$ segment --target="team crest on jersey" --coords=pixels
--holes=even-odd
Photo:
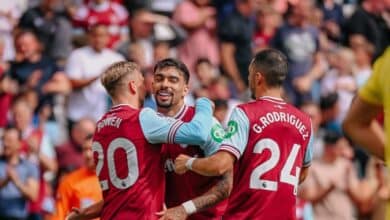
[[[225,132],[223,128],[218,124],[216,124],[212,127],[211,132],[211,136],[214,141],[218,143],[221,143],[223,140],[225,136]]]
[[[228,122],[228,128],[226,134],[225,133],[225,138],[229,138],[235,134],[237,132],[238,128],[238,123],[236,121],[232,120]]]

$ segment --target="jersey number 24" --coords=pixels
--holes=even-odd
[[[278,144],[272,139],[266,138],[267,139],[262,139],[256,143],[253,152],[257,154],[261,154],[267,148],[271,153],[271,157],[266,161],[255,168],[252,172],[250,178],[250,189],[259,189],[271,191],[277,191],[278,187],[278,183],[277,181],[261,179],[261,176],[275,167],[278,163],[280,159],[280,148]],[[291,171],[295,162],[298,153],[300,148],[300,144],[294,144],[290,153],[280,173],[280,182],[290,184],[294,186],[293,194],[296,195],[299,181],[300,167],[296,167],[295,176],[291,175]]]

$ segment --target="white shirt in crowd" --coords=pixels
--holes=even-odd
[[[99,53],[87,46],[74,50],[71,54],[66,65],[65,71],[70,79],[89,79],[98,76],[100,76],[107,67],[116,62],[123,61],[124,59],[121,55],[110,49],[105,49]],[[74,121],[76,121],[84,117],[88,117],[96,121],[102,116],[107,109],[108,105],[108,98],[104,88],[101,83],[99,78],[89,85],[79,90],[74,90],[70,95],[68,100],[67,113],[68,118]]]

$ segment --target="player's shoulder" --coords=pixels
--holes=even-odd
[[[290,104],[286,104],[287,108],[288,106],[288,111],[289,111],[297,116],[298,118],[310,121],[310,116],[306,113],[302,111],[296,107]]]

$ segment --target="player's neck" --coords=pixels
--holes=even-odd
[[[282,99],[282,92],[280,88],[270,88],[272,89],[268,89],[262,92],[258,93],[257,98],[257,99],[265,96],[279,99]]]
[[[113,106],[120,105],[129,105],[134,108],[137,109],[141,108],[140,107],[140,103],[138,99],[132,99],[134,98],[128,99],[121,97],[116,97],[118,98],[113,99],[115,98],[112,99]]]
[[[181,110],[184,106],[184,102],[182,102],[178,104],[167,108],[159,107],[157,109],[158,112],[164,115],[169,117],[173,117],[177,116],[177,115]]]

